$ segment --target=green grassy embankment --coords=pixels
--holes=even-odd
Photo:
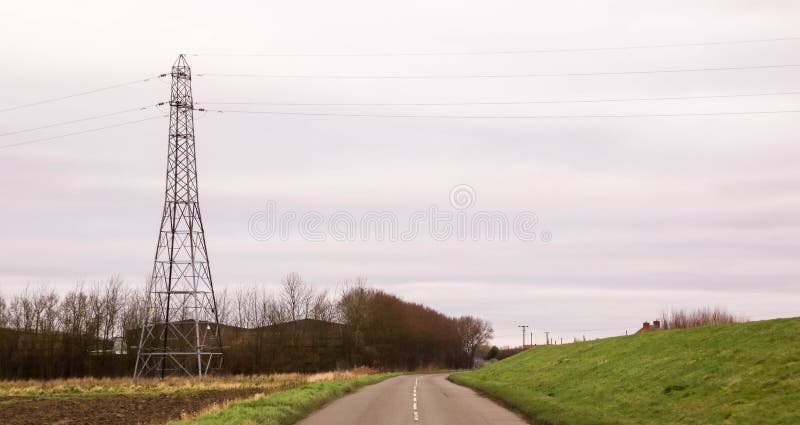
[[[374,384],[398,374],[392,373],[381,373],[342,380],[328,380],[309,383],[292,389],[273,393],[243,401],[233,402],[220,410],[216,410],[192,419],[187,423],[196,425],[239,424],[287,425],[295,423],[329,402],[367,385]],[[184,424],[188,422],[175,422],[174,424]]]
[[[654,425],[677,424],[800,424],[800,318],[794,318],[654,332],[564,345],[537,347],[481,369],[452,375],[450,380],[476,389],[519,411],[536,424],[578,425],[619,424]]]

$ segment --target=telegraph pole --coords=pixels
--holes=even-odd
[[[165,199],[151,280],[148,284],[148,297],[143,319],[133,380],[143,376],[158,375],[162,378],[171,373],[185,374],[202,378],[212,369],[221,368],[222,348],[217,308],[214,292],[203,224],[199,207],[193,114],[194,109],[191,85],[191,70],[184,56],[180,54],[172,68],[167,165]]]
[[[545,332],[546,336],[546,345],[550,345],[550,341],[549,336],[550,332],[548,331]]]
[[[528,325],[518,325],[519,328],[522,328],[522,342],[523,342],[522,346],[524,349],[526,337],[526,329],[530,326]]]

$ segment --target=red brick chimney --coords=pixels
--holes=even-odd
[[[661,324],[660,321],[661,320],[654,320],[653,323],[653,327],[656,329],[660,329]]]
[[[650,323],[648,322],[643,322],[642,326],[642,330],[649,330],[650,328]]]

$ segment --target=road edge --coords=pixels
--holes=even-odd
[[[268,425],[293,425],[333,402],[362,388],[382,382],[393,377],[399,376],[399,373],[379,373],[338,381],[319,381],[305,384],[283,391],[275,392],[251,399],[232,402],[223,408],[193,418],[187,421],[170,422],[169,424],[182,425],[188,424],[201,425],[233,424],[247,422],[252,422]],[[305,393],[309,393],[304,399]]]
[[[536,418],[530,415],[516,406],[511,404],[504,400],[484,391],[480,388],[470,385],[465,382],[459,382],[453,379],[453,376],[463,373],[467,373],[470,371],[460,371],[449,374],[446,378],[448,381],[455,384],[472,390],[481,396],[488,399],[513,412],[523,419],[531,425],[567,425],[565,424],[557,424]]]

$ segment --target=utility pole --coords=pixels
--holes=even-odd
[[[532,346],[536,345],[534,343],[534,333],[532,330],[530,335],[531,339],[531,346]]]
[[[522,342],[523,342],[522,346],[524,349],[526,337],[526,329],[530,326],[528,325],[518,325],[519,328],[522,328]]]
[[[546,345],[550,345],[550,341],[549,336],[550,332],[548,331],[545,332],[546,336]]]
[[[218,312],[214,293],[198,194],[193,113],[194,108],[191,85],[191,70],[184,56],[180,54],[172,68],[165,200],[151,279],[148,283],[147,304],[143,319],[133,379],[145,376],[165,376],[172,373],[185,374],[202,378],[212,369],[220,368],[222,363],[222,346],[219,328]]]

